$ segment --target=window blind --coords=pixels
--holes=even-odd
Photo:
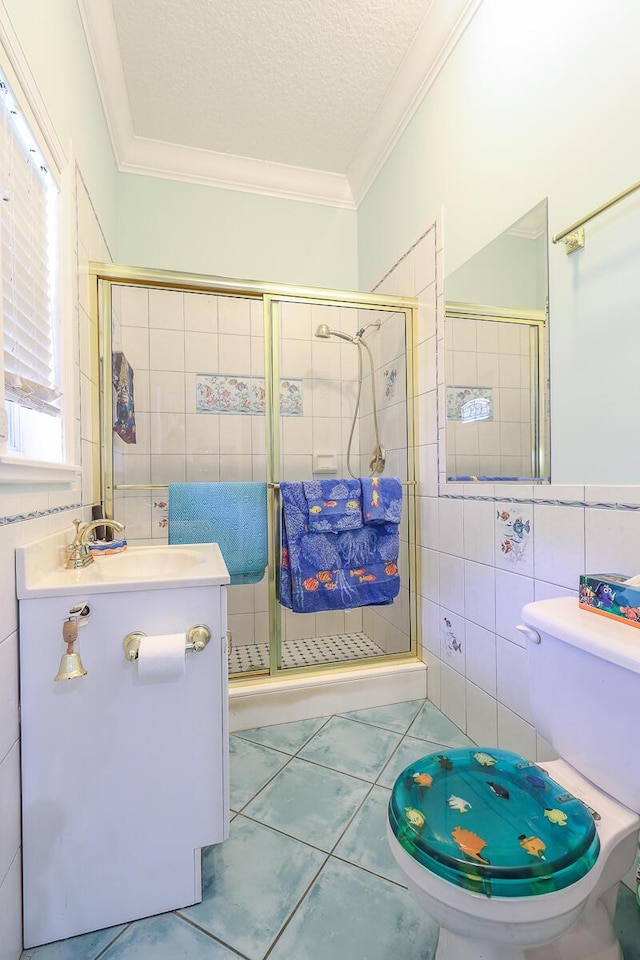
[[[54,238],[58,219],[58,189],[4,76],[0,73],[0,216],[0,270],[2,293],[5,399],[54,415],[60,415],[57,361],[57,292],[55,288]]]

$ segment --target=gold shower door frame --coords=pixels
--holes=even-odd
[[[530,456],[531,474],[532,479],[549,479],[549,456],[550,452],[548,390],[548,347],[545,340],[545,334],[548,322],[548,310],[504,308],[453,301],[446,301],[445,306],[445,318],[478,320],[527,326],[529,330],[529,380],[531,393],[530,410],[532,432]]]
[[[341,290],[285,285],[93,262],[89,264],[91,315],[98,325],[99,335],[100,399],[100,465],[101,499],[106,517],[113,518],[115,489],[166,489],[166,484],[134,484],[114,485],[111,385],[112,343],[111,310],[111,287],[125,285],[241,297],[262,301],[265,360],[265,435],[267,500],[269,627],[269,671],[238,675],[232,681],[259,682],[347,669],[360,669],[420,660],[421,646],[417,608],[419,565],[418,558],[415,459],[414,387],[416,372],[414,368],[418,309],[416,298],[395,297]],[[407,498],[410,650],[405,652],[303,667],[285,668],[281,667],[281,605],[278,600],[277,579],[280,551],[280,463],[279,396],[273,385],[279,383],[280,349],[279,307],[284,302],[402,313],[405,319],[407,459]]]

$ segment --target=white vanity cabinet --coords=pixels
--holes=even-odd
[[[206,545],[213,563],[209,577],[200,564],[197,578],[149,577],[120,583],[111,570],[104,589],[92,582],[110,557],[98,559],[90,575],[72,570],[61,588],[29,587],[25,557],[17,558],[19,584],[24,917],[24,943],[26,948],[196,903],[201,899],[201,848],[222,841],[228,834],[228,715],[225,565]],[[185,673],[174,679],[147,681],[138,677],[138,662],[126,659],[122,641],[132,630],[151,636],[186,632],[198,623],[211,630],[211,640],[202,652],[186,651]],[[87,676],[59,682],[53,681],[63,652],[62,625],[75,605],[89,605],[89,619],[79,629],[77,646]]]

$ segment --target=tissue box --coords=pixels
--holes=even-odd
[[[607,573],[599,575],[581,575],[579,587],[579,606],[583,609],[618,620],[636,627],[640,627],[640,584],[632,585],[624,583],[628,579],[625,575]]]

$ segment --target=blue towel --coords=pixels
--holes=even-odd
[[[375,524],[388,522],[399,524],[401,519],[402,503],[402,488],[400,479],[393,477],[370,477],[361,479],[364,524]]]
[[[398,594],[400,585],[397,563],[399,548],[398,524],[389,523],[338,532],[316,533],[308,531],[308,506],[302,482],[280,482],[282,504],[282,555],[280,572],[279,597],[281,603],[296,612],[313,612],[325,610],[346,609],[373,604],[389,605]]]
[[[363,523],[361,496],[361,486],[358,480],[333,479],[321,480],[303,481],[303,487],[309,510],[308,523],[309,530],[313,532],[334,532],[361,527]]]
[[[230,575],[232,585],[256,583],[263,579],[267,562],[267,537],[266,484],[246,482],[214,482],[210,483],[173,483],[169,485],[168,503],[169,507],[169,544],[218,543]]]

